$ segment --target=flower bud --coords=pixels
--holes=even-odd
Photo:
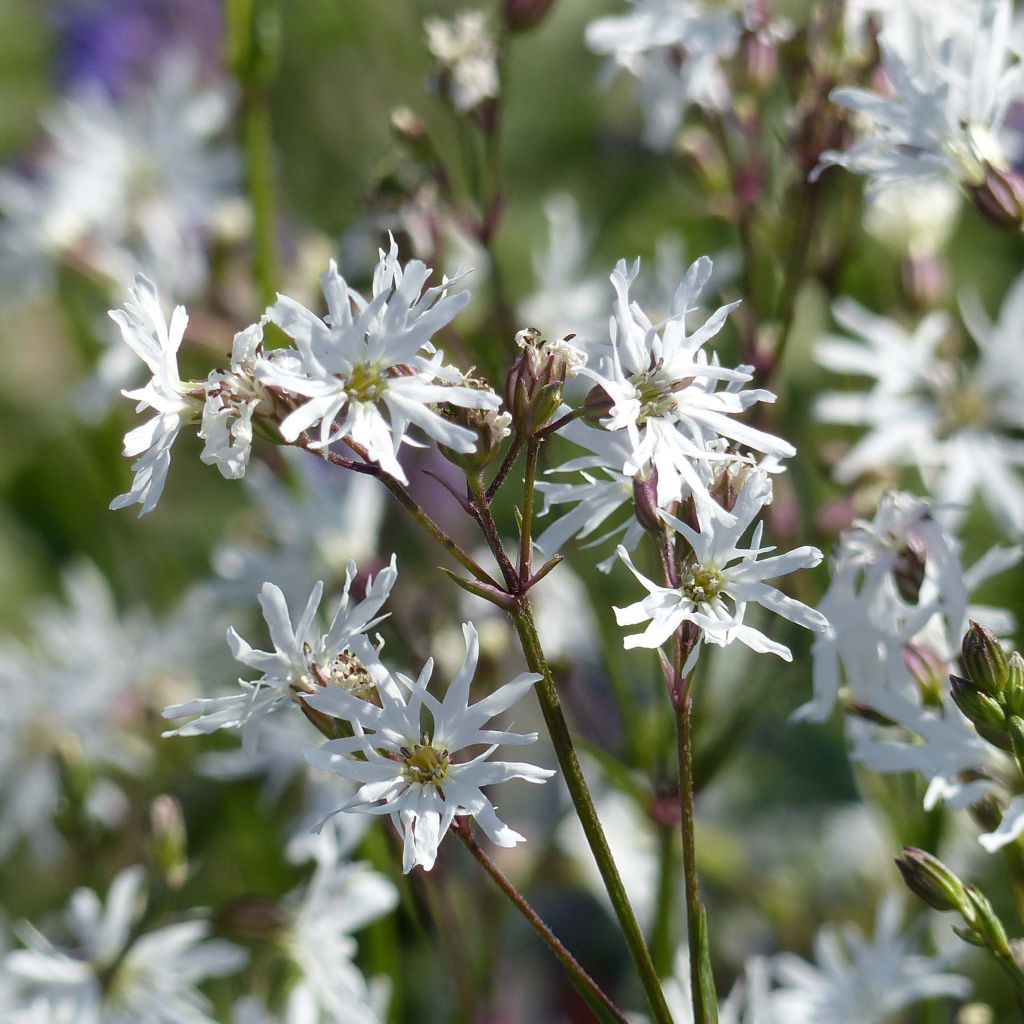
[[[1016,715],[1011,715],[1007,721],[1007,730],[1011,743],[1013,755],[1019,770],[1024,777],[1024,719]]]
[[[941,708],[944,696],[947,670],[945,660],[927,646],[913,643],[907,645],[902,651],[904,663],[915,682],[921,695],[922,701],[926,706]]]
[[[441,444],[439,449],[446,459],[471,474],[478,473],[491,464],[500,453],[504,440],[510,435],[512,418],[509,412],[499,409],[474,409],[447,405],[441,407],[441,413],[447,419],[474,432],[477,438],[474,452],[458,452]],[[465,384],[488,389],[487,383],[466,378]]]
[[[513,31],[527,31],[536,27],[546,16],[554,4],[555,0],[505,0],[504,9],[505,20],[508,27]]]
[[[922,543],[917,538],[909,538],[905,547],[895,555],[892,568],[895,585],[901,597],[910,604],[917,604],[925,576],[927,553]]]
[[[966,183],[965,187],[977,207],[990,221],[998,226],[1020,229],[1024,226],[1024,182],[1016,172],[1010,169],[1002,170],[986,163],[984,170],[984,176],[979,184]]]
[[[545,341],[535,329],[529,328],[517,333],[516,341],[521,350],[506,378],[505,402],[517,430],[523,437],[530,439],[552,419],[561,405],[563,385],[567,377],[575,373],[585,360],[584,354],[572,344],[572,335],[553,343]]]
[[[1006,729],[1006,716],[1004,710],[996,700],[975,688],[969,680],[954,675],[950,677],[952,697],[960,710],[975,726],[979,734],[989,742],[1001,749],[1010,750],[1011,744]]]
[[[965,890],[969,901],[969,909],[971,913],[965,915],[974,931],[988,949],[1001,958],[1012,958],[1008,937],[1002,923],[995,913],[988,899],[973,886],[967,886]]]
[[[1007,657],[994,633],[971,620],[969,629],[962,640],[961,657],[964,668],[973,686],[991,696],[999,696],[1004,690],[1009,679],[1009,666]]]
[[[656,468],[651,466],[644,475],[635,477],[633,481],[634,505],[634,514],[636,519],[644,529],[653,534],[660,534],[665,525],[659,514],[657,499],[658,473]]]
[[[968,904],[965,887],[956,875],[937,858],[925,851],[914,847],[904,846],[900,857],[896,858],[896,863],[908,888],[928,905],[941,912],[958,911],[965,914]]]
[[[163,794],[156,797],[150,808],[151,839],[149,847],[149,853],[155,876],[161,879],[172,891],[181,888],[187,878],[187,837],[182,809],[179,801],[169,795]]]
[[[1009,714],[1024,717],[1024,659],[1019,652],[1015,651],[1008,656],[1008,670],[1006,686],[1002,695],[1003,701]]]

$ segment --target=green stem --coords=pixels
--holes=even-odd
[[[546,943],[562,964],[573,983],[602,1021],[610,1021],[616,1024],[627,1024],[623,1014],[584,969],[528,902],[479,845],[473,836],[468,823],[463,820],[455,823],[452,828],[475,859]]]
[[[676,709],[679,771],[680,823],[682,840],[688,943],[693,1007],[695,1024],[709,1024],[717,1019],[717,1013],[706,992],[703,971],[706,954],[706,924],[704,920],[704,910],[700,902],[695,846],[695,826],[692,736],[692,700],[689,694],[680,694]]]
[[[275,301],[279,276],[277,253],[277,233],[271,123],[268,91],[262,87],[247,88],[243,95],[243,112],[245,147],[248,186],[253,213],[253,271],[261,301],[268,306]]]
[[[550,668],[543,653],[528,596],[522,595],[511,614],[529,667],[542,677],[536,688],[541,708],[562,774],[636,967],[656,1024],[672,1024],[672,1019],[661,988],[658,975],[614,861],[582,770],[564,714]]]
[[[228,0],[226,9],[228,57],[241,88],[241,112],[248,188],[253,212],[253,275],[262,301],[268,305],[275,300],[278,278],[276,204],[270,105],[270,87],[276,74],[280,41],[280,14],[277,0]]]
[[[467,474],[467,481],[472,499],[476,519],[498,564],[510,594],[519,590],[519,578],[505,550],[486,495],[481,474]]]
[[[672,973],[674,950],[675,946],[672,925],[675,907],[677,859],[674,829],[670,826],[658,824],[659,877],[655,917],[651,943],[652,958],[659,976],[666,977]]]
[[[531,577],[532,549],[532,525],[534,498],[539,450],[539,442],[532,440],[527,444],[526,465],[524,483],[524,493],[520,534],[519,565],[519,577],[524,586]]]

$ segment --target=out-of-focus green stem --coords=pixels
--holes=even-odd
[[[253,275],[262,302],[269,304],[275,300],[278,277],[277,236],[277,218],[270,109],[270,88],[277,71],[280,33],[278,0],[228,0],[226,8],[229,62],[241,88],[241,110],[247,181],[253,216]]]
[[[678,887],[676,882],[677,862],[674,827],[659,824],[657,834],[658,838],[659,872],[655,917],[651,938],[652,958],[659,975],[665,977],[672,973],[674,946],[672,925],[676,904],[675,897]]]

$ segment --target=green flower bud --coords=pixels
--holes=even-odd
[[[966,886],[966,892],[971,913],[967,915],[969,923],[975,933],[992,952],[1002,958],[1011,958],[1012,955],[1007,934],[1002,923],[995,913],[988,899],[973,886]]]
[[[945,912],[955,911],[965,914],[969,907],[965,887],[958,877],[937,858],[925,851],[914,847],[904,846],[901,857],[896,858],[896,863],[908,888],[927,904],[938,911]]]
[[[1013,651],[1008,658],[1008,672],[1006,686],[1002,696],[1008,713],[1024,717],[1024,659],[1019,652]]]
[[[971,681],[953,675],[950,679],[953,699],[961,711],[975,726],[980,735],[994,745],[1006,750],[1012,749],[1009,738],[1006,732],[1006,716],[1004,710],[996,700],[975,688]]]
[[[188,868],[187,859],[187,838],[182,807],[176,799],[163,793],[155,799],[150,807],[151,837],[149,852],[155,876],[163,880],[170,890],[178,890],[187,879]]]
[[[1020,772],[1024,777],[1024,719],[1012,714],[1007,721],[1007,729],[1011,742],[1013,755]]]
[[[992,631],[972,621],[969,629],[963,638],[961,652],[963,666],[972,684],[979,690],[992,696],[999,696],[1005,688],[1009,679],[1009,668],[1008,659],[998,639]]]

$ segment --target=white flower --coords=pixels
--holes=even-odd
[[[588,539],[583,548],[595,547],[618,535],[627,551],[633,551],[644,535],[643,528],[633,515],[634,489],[633,477],[621,471],[630,454],[628,442],[623,434],[596,430],[574,421],[560,431],[561,435],[593,453],[573,459],[547,472],[552,473],[577,473],[579,478],[556,482],[542,481],[536,485],[544,500],[543,516],[560,506],[571,505],[575,506],[551,523],[535,541],[537,548],[549,556],[558,552],[570,538]],[[615,562],[614,554],[598,564],[600,571],[610,571]],[[623,521],[593,537],[612,517]],[[616,515],[624,508],[628,510],[624,517]]]
[[[425,23],[428,49],[437,59],[446,78],[447,94],[457,111],[467,113],[475,109],[487,100],[496,98],[501,90],[495,43],[488,29],[486,17],[482,11],[463,11],[450,22],[440,18],[429,18]]]
[[[142,388],[122,393],[137,402],[136,412],[152,409],[156,413],[149,421],[129,432],[124,438],[124,456],[131,457],[141,456],[131,465],[134,476],[131,489],[113,500],[109,508],[118,509],[136,503],[141,505],[140,516],[154,509],[162,493],[170,463],[170,449],[191,409],[186,393],[188,387],[180,378],[177,366],[177,353],[189,318],[181,305],[175,308],[168,324],[164,318],[155,286],[144,276],[138,274],[124,309],[110,311],[109,315],[119,327],[124,342],[145,362],[152,374],[150,382]]]
[[[249,752],[254,751],[259,718],[293,705],[299,692],[311,692],[326,685],[349,686],[357,691],[374,686],[372,681],[349,650],[355,640],[387,617],[378,615],[397,578],[394,556],[388,568],[368,580],[364,600],[350,605],[350,589],[357,572],[354,562],[349,564],[342,596],[327,633],[320,633],[316,621],[324,584],[316,583],[294,627],[285,597],[278,587],[266,581],[258,597],[275,649],[270,652],[255,650],[232,628],[228,630],[228,644],[235,659],[262,674],[254,681],[239,680],[243,693],[211,698],[201,698],[165,708],[164,717],[175,719],[196,715],[191,721],[163,735],[199,735],[227,728],[243,728],[243,743]]]
[[[123,870],[111,883],[105,907],[92,889],[77,889],[68,906],[67,923],[74,944],[68,948],[56,946],[25,921],[17,930],[26,948],[9,953],[5,967],[31,991],[38,993],[59,1021],[72,1010],[74,1024],[179,1024],[184,1020],[201,1024],[213,1024],[208,1003],[195,986],[205,978],[235,972],[246,960],[241,949],[220,940],[206,940],[208,925],[202,921],[188,921],[148,931],[136,937],[131,933],[143,910],[143,869],[136,867]]]
[[[526,763],[489,761],[490,756],[500,744],[523,744],[535,741],[538,735],[483,728],[489,719],[513,706],[541,677],[533,673],[521,674],[477,703],[469,705],[469,693],[478,658],[478,634],[473,624],[463,625],[466,648],[464,663],[440,701],[426,690],[434,664],[430,659],[416,680],[386,670],[367,643],[359,653],[376,684],[380,707],[337,688],[327,688],[304,698],[313,708],[350,723],[354,731],[353,737],[333,740],[308,753],[311,763],[361,784],[357,793],[338,810],[390,815],[404,842],[403,867],[407,873],[417,864],[428,870],[434,865],[438,846],[456,815],[471,815],[493,843],[510,848],[525,839],[499,819],[481,788],[516,778],[539,784],[555,773]],[[432,730],[425,734],[420,718],[424,706],[433,718]],[[465,760],[455,760],[460,751],[479,746],[485,749]]]
[[[8,172],[0,174],[0,258],[4,282],[39,287],[52,277],[51,264],[65,258],[83,261],[119,288],[126,287],[139,267],[175,298],[191,298],[203,288],[208,275],[206,246],[227,203],[237,196],[238,154],[219,141],[230,122],[233,104],[229,82],[201,83],[199,63],[192,54],[171,51],[156,67],[152,81],[115,99],[96,85],[75,89],[45,120],[46,144],[30,178]]]
[[[860,88],[844,87],[832,91],[832,101],[866,117],[872,132],[844,152],[830,150],[823,153],[819,169],[834,163],[871,178],[874,183],[911,178],[949,177],[954,181],[977,185],[983,181],[988,167],[1005,170],[1010,162],[1004,128],[1007,109],[1021,91],[1021,64],[1011,57],[1010,32],[1013,9],[1012,0],[978,0],[966,27],[958,18],[936,17],[934,4],[906,10],[910,30],[897,32],[887,25],[880,38],[881,53],[893,94],[884,95]]]
[[[942,959],[915,954],[910,936],[901,933],[899,900],[891,896],[879,903],[873,939],[867,939],[856,929],[848,926],[839,932],[827,926],[820,930],[814,940],[815,963],[808,962],[792,954],[779,954],[772,963],[781,986],[770,998],[779,1021],[821,1024],[874,1024],[923,999],[940,996],[964,997],[971,989],[968,979],[947,972]]]
[[[954,234],[961,206],[961,195],[956,186],[942,179],[920,181],[899,181],[881,186],[873,192],[866,203],[863,220],[865,230],[900,258],[909,257],[914,260],[927,260],[943,251]]]
[[[448,295],[448,283],[422,291],[431,271],[416,259],[401,268],[393,239],[389,253],[382,253],[374,275],[372,298],[368,301],[347,286],[333,262],[321,279],[330,314],[323,320],[284,295],[268,312],[269,318],[295,340],[298,350],[275,351],[276,359],[259,361],[256,374],[266,387],[274,387],[300,400],[299,406],[279,425],[284,439],[293,443],[302,433],[320,423],[319,437],[310,447],[325,448],[344,437],[366,449],[368,457],[397,479],[408,482],[395,454],[412,424],[440,443],[460,452],[474,451],[475,434],[443,417],[430,406],[443,402],[466,408],[497,408],[501,403],[493,391],[463,386],[461,374],[444,365],[430,341],[469,301],[468,291]]]
[[[0,694],[5,712],[0,718],[0,855],[6,854],[21,837],[29,839],[34,858],[48,864],[64,844],[52,821],[64,795],[61,766],[71,762],[91,780],[84,802],[86,813],[108,828],[116,824],[128,801],[114,780],[144,775],[152,754],[139,725],[150,709],[195,692],[198,664],[210,671],[210,636],[220,619],[201,592],[188,595],[169,615],[156,619],[139,607],[120,612],[110,586],[94,566],[84,563],[71,567],[64,575],[65,599],[32,604],[26,611],[27,636],[18,642],[6,640],[0,645]]]
[[[249,458],[252,440],[252,416],[261,398],[261,388],[255,377],[256,362],[262,357],[263,325],[261,321],[234,335],[229,370],[212,370],[205,384],[205,399],[199,436],[204,439],[205,445],[200,457],[205,464],[217,465],[224,478],[238,479],[244,476]]]
[[[709,359],[702,347],[719,332],[736,303],[718,308],[696,332],[689,335],[684,318],[694,310],[713,270],[711,260],[703,256],[692,265],[675,293],[670,316],[663,324],[652,324],[639,306],[630,302],[629,290],[639,271],[639,260],[629,271],[621,260],[611,276],[616,298],[611,325],[611,344],[592,349],[592,366],[579,371],[593,379],[608,395],[612,406],[602,425],[610,431],[622,431],[630,450],[621,471],[634,477],[653,465],[658,474],[657,500],[660,507],[690,494],[701,510],[730,523],[734,517],[712,501],[695,464],[722,460],[722,454],[711,452],[709,445],[721,437],[775,457],[790,457],[796,450],[785,442],[732,418],[759,401],[774,401],[774,395],[762,389],[742,390],[743,384],[752,378],[746,368],[728,371]],[[716,390],[720,382],[730,383],[725,391]]]
[[[537,290],[518,305],[518,314],[521,322],[534,326],[544,338],[557,338],[572,334],[585,342],[599,337],[606,324],[605,282],[600,276],[588,273],[587,267],[590,255],[591,233],[581,222],[578,205],[574,197],[566,193],[558,193],[545,200],[543,208],[548,228],[548,245],[546,251],[533,253],[533,264]]]
[[[391,911],[399,900],[394,884],[367,864],[346,862],[337,858],[320,862],[308,883],[284,901],[288,919],[282,942],[296,976],[285,998],[284,1024],[325,1021],[334,1024],[379,1024],[384,1020],[389,989],[385,978],[368,982],[354,962],[358,948],[352,934]]]
[[[628,14],[601,18],[587,25],[586,44],[595,52],[609,57],[609,71],[624,69],[637,78],[645,120],[644,139],[652,148],[663,151],[670,147],[690,106],[694,104],[713,111],[724,109],[729,99],[728,85],[720,63],[736,54],[742,27],[737,14],[730,10],[711,10],[700,0],[631,0],[632,11]]]
[[[213,550],[212,565],[223,582],[217,588],[235,598],[249,600],[265,580],[272,580],[291,602],[305,599],[317,578],[325,578],[328,588],[344,577],[348,562],[367,563],[376,553],[386,494],[377,481],[361,473],[338,473],[316,456],[292,447],[282,447],[279,452],[287,471],[283,479],[259,462],[248,470],[243,482],[255,514],[255,522],[246,521]]]
[[[732,524],[709,518],[701,523],[701,533],[663,511],[664,520],[685,539],[693,552],[682,569],[680,586],[672,588],[653,583],[636,568],[624,548],[618,550],[621,558],[648,592],[647,598],[624,608],[614,608],[618,624],[628,626],[651,620],[644,633],[626,636],[624,647],[659,647],[686,621],[700,627],[700,640],[724,647],[736,640],[761,653],[773,653],[788,661],[793,658],[788,648],[743,622],[747,605],[752,602],[820,634],[829,630],[828,620],[820,613],[763,582],[820,563],[821,551],[807,546],[766,558],[758,556],[774,549],[761,547],[762,522],[755,527],[749,547],[740,547],[740,542],[771,497],[771,485],[764,471],[752,470],[737,495]]]
[[[940,357],[936,351],[949,328],[949,318],[939,311],[926,316],[910,335],[892,320],[871,314],[847,299],[835,305],[835,318],[861,340],[832,337],[815,347],[817,359],[831,370],[875,378],[875,383],[866,393],[834,392],[822,396],[816,408],[818,417],[829,422],[864,425],[869,429],[836,466],[837,479],[848,483],[867,471],[893,466],[915,466],[937,502],[936,515],[953,528],[963,519],[973,495],[979,493],[1003,529],[1016,536],[1024,532],[1024,488],[1018,472],[1024,465],[1024,378],[1013,345],[1024,323],[1024,279],[1020,277],[1007,297],[997,325],[993,326],[975,302],[964,306],[965,319],[978,345],[979,356],[972,369]]]
[[[882,499],[873,521],[858,521],[840,538],[832,558],[832,582],[820,605],[833,627],[831,632],[816,639],[812,648],[814,700],[797,711],[797,717],[824,721],[834,705],[842,678],[855,701],[883,711],[879,702],[892,695],[909,701],[919,693],[904,658],[909,644],[924,644],[941,663],[955,656],[970,614],[987,622],[995,621],[991,612],[972,611],[968,603],[970,593],[987,578],[1019,562],[1021,549],[995,547],[965,571],[958,542],[934,517],[930,502],[903,492],[888,492]]]

